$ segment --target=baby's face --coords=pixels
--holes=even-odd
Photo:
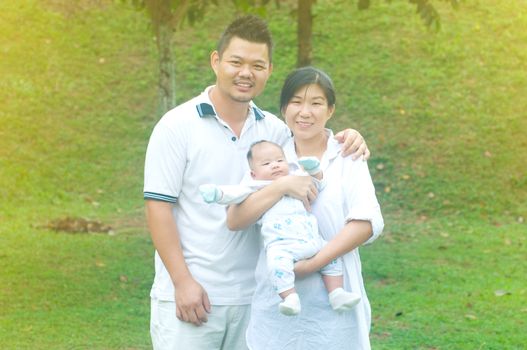
[[[253,179],[258,180],[274,180],[278,178],[289,174],[289,167],[282,149],[273,144],[267,143],[262,143],[254,146],[252,151],[251,172]]]

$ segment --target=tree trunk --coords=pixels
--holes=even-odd
[[[313,20],[312,11],[312,6],[315,0],[298,0],[297,33],[298,48],[297,57],[297,67],[303,67],[311,64],[312,46],[312,24]]]
[[[175,28],[174,17],[172,10],[172,0],[146,0],[145,5],[151,19],[157,41],[159,67],[158,88],[159,99],[158,110],[159,115],[162,115],[175,106],[176,102],[175,93],[175,76],[174,61],[172,55],[172,40],[173,28]]]
[[[170,22],[163,22],[159,24],[157,32],[157,40],[159,60],[159,79],[158,83],[159,97],[159,112],[161,116],[176,105],[176,88],[174,62],[172,51],[172,28]]]

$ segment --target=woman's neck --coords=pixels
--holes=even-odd
[[[321,159],[327,148],[327,143],[328,135],[324,130],[322,133],[311,138],[307,139],[299,139],[295,138],[295,150],[298,157],[311,156],[315,156],[319,159]]]

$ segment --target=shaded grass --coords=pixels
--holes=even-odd
[[[526,240],[524,228],[519,225],[507,225],[497,228],[484,223],[476,224],[472,221],[458,220],[454,222],[449,218],[413,223],[392,225],[381,244],[375,244],[362,251],[367,288],[372,301],[374,318],[372,333],[374,348],[383,349],[401,348],[435,349],[520,349],[524,339],[521,331],[525,326],[525,300],[527,289],[522,277],[526,269],[521,262],[526,253]]]
[[[0,322],[0,337],[5,349],[69,349],[73,348],[102,349],[130,347],[149,348],[148,327],[149,300],[144,296],[151,283],[147,277],[152,275],[152,267],[149,263],[153,251],[149,239],[144,235],[124,235],[110,236],[101,234],[87,235],[75,235],[30,229],[24,225],[1,229],[2,254],[0,259],[5,263],[0,280],[2,284],[0,306],[3,312]]]

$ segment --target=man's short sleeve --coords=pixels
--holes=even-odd
[[[144,198],[174,203],[177,201],[181,188],[186,161],[186,149],[185,134],[182,132],[183,128],[170,125],[163,118],[155,127],[150,138],[146,154],[144,174]]]

